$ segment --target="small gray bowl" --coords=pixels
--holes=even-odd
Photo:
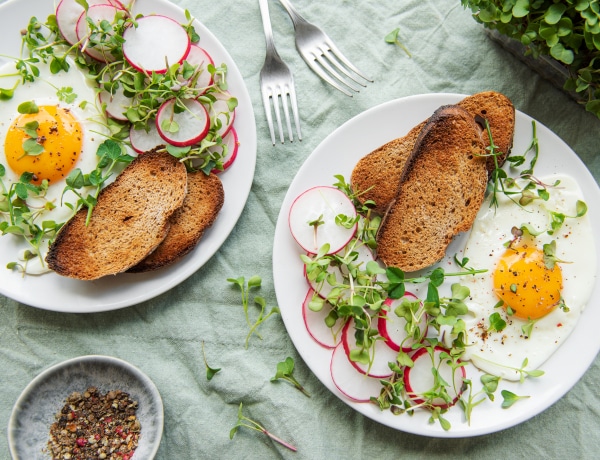
[[[133,459],[154,459],[162,437],[164,418],[162,399],[154,383],[136,367],[120,359],[107,356],[91,355],[74,358],[52,366],[41,373],[25,388],[15,404],[8,425],[8,440],[10,452],[14,460],[50,459],[51,455],[47,451],[50,426],[55,420],[55,415],[63,406],[66,398],[75,391],[84,392],[89,386],[94,386],[104,393],[117,388],[126,392],[139,403],[137,413],[141,426],[141,433],[138,446]]]

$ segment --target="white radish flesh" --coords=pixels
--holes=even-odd
[[[118,87],[112,94],[105,90],[101,91],[98,96],[101,104],[105,105],[105,109],[108,116],[114,119],[126,122],[127,118],[124,114],[131,105],[132,99],[126,96],[123,92],[122,87]]]
[[[156,127],[160,136],[167,142],[175,146],[181,147],[190,146],[199,142],[205,137],[209,129],[210,123],[207,111],[201,103],[195,99],[186,99],[180,102],[185,108],[183,109],[178,106],[174,98],[166,101],[159,107],[156,118]]]
[[[73,45],[79,41],[76,30],[77,22],[84,11],[84,7],[79,4],[76,0],[61,0],[56,9],[55,14],[58,27],[61,34],[69,44]],[[88,0],[87,2],[90,7],[95,5],[108,4],[112,5],[120,9],[125,9],[125,7],[119,2],[115,0]]]
[[[87,11],[82,13],[77,21],[76,32],[78,40],[81,41],[85,51],[91,57],[101,62],[112,62],[116,59],[105,46],[94,46],[86,40],[90,37],[91,31],[88,23],[88,19],[99,26],[102,21],[107,21],[111,24],[115,22],[115,18],[121,9],[111,4],[97,4],[89,7]]]
[[[208,64],[215,64],[211,57],[206,50],[195,44],[191,44],[188,54],[185,60],[187,63],[197,68],[197,72],[199,72],[197,79],[195,83],[195,88],[202,90],[213,84],[213,78],[211,74],[208,70]]]
[[[420,348],[412,357],[414,363],[413,367],[407,367],[404,374],[404,382],[408,397],[416,404],[420,404],[424,403],[444,409],[454,405],[458,400],[462,392],[463,381],[466,376],[465,370],[462,366],[453,371],[452,367],[446,362],[447,358],[442,359],[441,354],[449,352],[445,349],[436,345],[433,351],[433,358],[430,354],[427,348]],[[426,392],[437,391],[433,372],[432,368],[437,368],[439,374],[448,385],[446,390],[451,400],[449,402],[440,397],[436,397],[431,400],[425,400],[423,396]]]
[[[293,237],[300,246],[309,253],[316,254],[325,243],[329,243],[330,247],[329,253],[339,252],[355,235],[357,228],[356,224],[349,228],[337,224],[335,220],[337,215],[342,214],[352,219],[356,217],[356,210],[352,202],[342,191],[330,186],[318,186],[307,190],[297,197],[291,206],[288,220],[290,229]]]
[[[239,148],[239,142],[237,132],[233,127],[226,136],[222,139],[224,144],[227,146],[227,153],[223,159],[223,169],[215,169],[211,172],[216,173],[220,173],[226,171],[233,163],[237,157],[238,152]],[[220,147],[214,146],[209,148],[209,150],[214,151],[220,151]]]
[[[144,129],[135,129],[133,125],[131,126],[129,136],[132,149],[140,154],[155,150],[157,148],[165,145],[165,140],[159,135],[155,123],[149,123],[147,127],[148,130]]]
[[[160,15],[149,15],[137,19],[137,26],[128,28],[123,35],[125,41],[123,45],[123,53],[126,60],[136,69],[143,72],[149,72],[164,73],[170,65],[182,62],[187,57],[191,44],[188,34],[180,24],[171,18]]]
[[[341,341],[341,332],[343,320],[338,318],[333,327],[328,327],[324,321],[333,308],[329,303],[325,302],[322,309],[318,311],[311,310],[309,307],[310,302],[314,297],[314,291],[309,289],[302,306],[303,319],[309,335],[320,345],[326,348],[333,348]]]
[[[359,372],[375,378],[385,378],[392,375],[392,371],[387,363],[391,362],[396,363],[397,352],[393,350],[382,340],[377,340],[370,351],[374,352],[372,363],[368,364],[359,363],[351,360],[350,355],[351,350],[357,349],[354,324],[354,320],[349,320],[344,327],[342,336],[342,340],[345,352],[350,363]]]
[[[212,120],[220,120],[220,126],[216,134],[222,137],[229,132],[233,125],[235,118],[235,109],[232,111],[229,110],[228,101],[232,96],[228,92],[223,93],[215,93],[216,101],[212,103],[209,109],[209,113]]]
[[[356,369],[348,360],[341,342],[335,348],[332,354],[330,365],[330,372],[332,380],[334,384],[342,394],[356,402],[370,402],[370,398],[379,396],[382,386],[379,379],[373,378],[360,373]]]
[[[412,346],[416,341],[412,338],[407,338],[408,334],[405,328],[407,323],[405,319],[397,316],[394,312],[395,308],[406,298],[410,300],[416,300],[415,296],[411,294],[407,294],[399,299],[395,299],[387,298],[383,305],[389,306],[389,312],[385,310],[381,311],[378,321],[378,329],[379,333],[386,341],[389,347],[396,351],[401,351],[408,352],[412,351]],[[427,316],[424,312],[420,317],[417,326],[420,332],[419,334],[422,338],[426,337],[428,328],[427,323]]]

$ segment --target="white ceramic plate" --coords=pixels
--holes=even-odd
[[[546,375],[537,379],[527,379],[524,384],[502,382],[496,393],[496,403],[482,403],[473,410],[471,425],[467,424],[462,409],[453,407],[445,416],[452,424],[451,431],[444,431],[438,423],[428,424],[429,413],[418,410],[412,417],[407,415],[394,416],[389,411],[381,412],[375,405],[355,403],[343,396],[333,384],[329,369],[331,351],[320,346],[309,336],[302,319],[301,306],[308,289],[299,255],[301,251],[289,233],[288,216],[290,206],[295,197],[308,188],[319,185],[331,185],[335,182],[334,175],[341,174],[348,180],[353,167],[360,158],[381,145],[408,132],[413,126],[426,119],[441,105],[458,102],[464,96],[453,94],[429,94],[398,99],[373,108],[353,118],[328,136],[312,153],[299,170],[286,195],[277,222],[273,252],[274,278],[279,307],[289,335],[303,359],[323,384],[355,410],[381,423],[403,431],[422,435],[442,437],[461,437],[481,435],[501,430],[525,421],[547,408],[563,396],[584,374],[600,350],[600,336],[595,329],[600,319],[600,288],[596,285],[587,308],[573,333],[542,367]],[[537,122],[537,130],[541,151],[536,170],[538,176],[554,173],[566,173],[576,178],[585,196],[596,241],[600,243],[600,190],[594,178],[573,151],[549,129]],[[517,111],[515,136],[513,152],[522,155],[531,140],[531,118]],[[500,391],[505,388],[519,395],[529,395],[531,398],[521,400],[508,409],[502,409]],[[465,233],[452,243],[464,248]]]
[[[15,404],[9,421],[8,430],[9,449],[14,460],[37,459],[46,459],[51,457],[43,451],[47,445],[50,427],[55,420],[55,415],[63,406],[67,397],[75,391],[81,392],[94,385],[103,393],[117,389],[127,392],[133,400],[138,401],[138,409],[136,413],[141,425],[141,436],[134,457],[152,460],[157,452],[162,436],[164,417],[162,400],[158,391],[153,383],[144,373],[134,366],[120,359],[107,356],[90,355],[71,359],[55,365],[40,373],[24,390]]]
[[[15,258],[10,239],[6,237],[0,237],[0,294],[28,305],[55,311],[84,313],[106,311],[130,306],[152,298],[165,292],[185,280],[206,263],[225,241],[237,222],[246,202],[252,183],[256,160],[256,129],[252,104],[241,74],[228,52],[205,26],[196,21],[194,25],[201,38],[200,44],[210,53],[216,64],[227,63],[229,91],[238,98],[239,105],[236,111],[235,125],[240,143],[238,155],[233,165],[221,175],[225,191],[225,203],[215,224],[206,233],[196,249],[174,265],[154,272],[142,274],[123,274],[94,281],[80,281],[61,277],[53,273],[40,276],[23,277],[19,274],[5,268],[7,263]],[[2,35],[0,42],[0,55],[17,56],[20,48],[20,30],[26,26],[31,15],[43,20],[52,13],[54,2],[49,0],[11,0],[0,5],[0,28]],[[136,3],[136,12],[164,14],[184,22],[186,17],[180,8],[164,0],[145,0]]]

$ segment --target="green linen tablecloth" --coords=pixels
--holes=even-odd
[[[376,80],[352,99],[332,89],[311,72],[295,50],[292,25],[282,6],[275,0],[269,1],[276,45],[295,75],[303,135],[303,141],[271,146],[259,90],[259,73],[263,63],[265,44],[257,0],[174,0],[175,4],[187,9],[213,32],[236,61],[250,93],[256,117],[258,144],[256,171],[249,198],[236,227],[218,252],[198,271],[180,285],[150,301],[116,311],[93,314],[65,314],[36,309],[0,296],[0,429],[0,458],[9,458],[6,431],[11,409],[22,390],[42,370],[65,359],[88,354],[104,354],[121,358],[139,367],[155,382],[163,399],[165,411],[164,434],[157,459],[236,459],[265,458],[309,459],[376,458],[596,458],[600,439],[600,359],[595,363],[567,395],[541,414],[513,428],[481,437],[454,439],[422,437],[393,430],[353,411],[322,385],[300,358],[278,314],[261,325],[262,341],[253,336],[247,349],[243,346],[247,330],[238,292],[226,279],[231,277],[259,275],[263,281],[260,293],[271,307],[277,304],[272,275],[272,251],[275,225],[282,200],[299,167],[325,137],[350,118],[383,102],[410,95],[441,92],[472,93],[492,88],[509,96],[517,108],[551,128],[582,158],[598,182],[600,175],[600,121],[487,37],[486,32],[456,0],[336,0],[324,1],[294,0],[305,17],[322,26],[355,64]],[[230,441],[229,432],[235,423],[239,402],[244,402],[247,414],[299,448],[295,454],[254,431],[243,429]],[[307,398],[284,382],[270,383],[278,362],[289,356],[296,360],[295,377],[304,384],[313,397]],[[400,39],[412,54],[411,58],[399,47],[385,43],[384,36],[400,26]],[[210,364],[223,370],[208,382],[202,355],[202,341]],[[589,308],[598,308],[595,298]]]

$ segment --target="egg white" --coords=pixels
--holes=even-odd
[[[464,251],[464,256],[469,259],[469,266],[478,269],[487,269],[485,274],[463,277],[460,282],[471,290],[468,304],[472,317],[466,319],[468,335],[468,346],[464,357],[481,370],[509,380],[519,380],[521,376],[519,370],[527,359],[526,370],[537,369],[561,345],[573,330],[592,293],[596,277],[596,251],[590,221],[587,215],[576,219],[566,219],[561,229],[550,236],[545,232],[535,238],[535,244],[541,250],[544,245],[556,239],[556,258],[570,263],[560,263],[563,277],[562,297],[569,311],[558,308],[535,322],[530,337],[525,337],[521,328],[527,321],[507,315],[503,308],[494,308],[499,299],[493,292],[493,275],[499,260],[506,249],[504,243],[512,239],[511,229],[527,223],[539,231],[551,228],[547,210],[559,212],[573,217],[577,200],[585,201],[581,191],[575,180],[567,175],[555,175],[540,179],[544,184],[551,184],[560,179],[559,187],[550,189],[550,199],[546,202],[537,200],[522,208],[500,193],[498,209],[490,208],[490,197],[484,202],[473,226]],[[490,315],[497,311],[508,324],[501,332],[490,331]]]
[[[6,173],[2,180],[7,188],[13,183],[18,182],[19,176],[8,166],[4,149],[4,143],[8,130],[15,119],[19,116],[18,107],[23,102],[34,101],[38,106],[47,105],[55,105],[69,110],[79,122],[82,128],[83,136],[82,152],[73,168],[80,168],[84,174],[90,172],[97,166],[96,150],[109,133],[97,103],[96,93],[92,84],[71,60],[69,71],[52,74],[48,65],[41,63],[37,64],[41,74],[32,82],[20,83],[20,76],[0,77],[0,88],[10,88],[19,82],[11,99],[0,102],[0,161],[5,167]],[[63,179],[50,185],[45,198],[55,204],[56,208],[44,212],[38,219],[38,226],[42,221],[49,220],[61,223],[69,219],[74,213],[65,203],[76,204],[77,196],[71,192],[63,193],[67,181]],[[39,274],[48,271],[43,260],[47,251],[47,242],[40,247],[41,256],[27,261],[27,274]],[[60,101],[57,95],[57,89],[71,87],[77,98],[71,103]],[[10,248],[14,249],[15,257],[27,249],[31,249],[25,241],[14,236]],[[0,76],[15,74],[15,63],[9,63],[0,67]],[[43,200],[32,199],[27,201],[30,207],[43,206]]]

